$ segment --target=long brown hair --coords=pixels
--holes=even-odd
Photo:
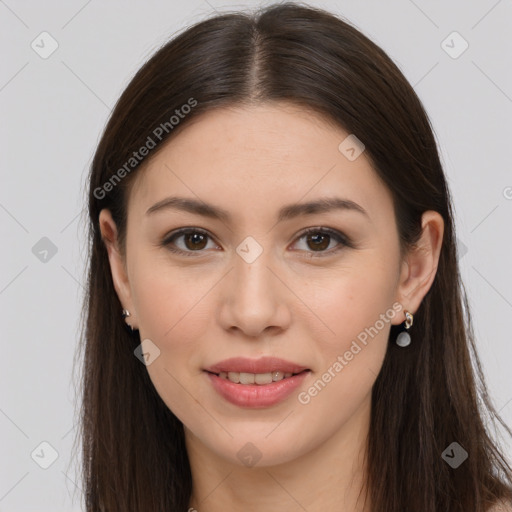
[[[415,317],[411,333],[414,343],[404,350],[389,342],[385,361],[372,390],[371,422],[368,443],[368,487],[374,512],[420,511],[482,512],[499,499],[512,499],[512,470],[497,442],[491,438],[486,421],[498,421],[512,437],[512,433],[492,406],[476,351],[466,294],[459,272],[451,200],[429,119],[412,87],[386,53],[346,21],[320,9],[289,2],[250,13],[230,13],[214,16],[183,31],[158,50],[137,72],[115,106],[94,155],[89,178],[89,259],[87,293],[84,304],[81,422],[78,435],[83,447],[83,476],[86,511],[187,511],[191,490],[191,473],[184,441],[183,425],[161,400],[134,351],[141,341],[137,331],[129,332],[121,316],[121,305],[114,288],[107,253],[97,221],[102,208],[111,209],[124,253],[128,195],[133,178],[175,133],[201,114],[214,108],[286,100],[317,113],[364,142],[366,157],[392,193],[402,253],[419,239],[422,212],[433,209],[442,215],[446,227],[436,276]],[[456,470],[444,461],[441,453],[455,441],[470,455]],[[131,158],[142,146],[151,147],[148,155],[136,162]],[[392,325],[390,339],[394,340],[398,331]]]

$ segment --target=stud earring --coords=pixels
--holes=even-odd
[[[405,311],[406,320],[405,321],[405,330],[398,335],[396,339],[396,344],[401,347],[407,347],[411,342],[411,336],[407,331],[413,324],[413,315],[407,311]]]
[[[127,309],[123,309],[122,312],[122,317],[125,318],[130,316],[130,314],[128,310]],[[125,322],[125,325],[126,323],[127,327],[130,327],[131,331],[134,331],[134,327],[129,324]]]

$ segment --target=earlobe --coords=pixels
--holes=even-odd
[[[110,267],[115,290],[124,309],[130,310],[132,317],[134,309],[131,299],[131,293],[124,258],[119,249],[117,228],[110,211],[107,208],[100,211],[99,220],[99,225],[103,241],[107,249]]]
[[[432,286],[438,267],[444,232],[444,222],[442,217],[437,211],[425,211],[422,217],[422,234],[415,247],[407,254],[403,263],[398,292],[398,300],[402,305],[403,309],[409,311],[414,314],[419,307],[424,297]]]

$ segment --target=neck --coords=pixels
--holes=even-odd
[[[324,512],[330,510],[353,512],[370,512],[370,503],[363,504],[366,487],[366,451],[371,407],[369,398],[340,429],[310,451],[290,462],[262,467],[247,467],[232,462],[211,451],[185,427],[185,434],[193,484],[190,508],[199,512],[223,512],[227,510],[242,510],[249,512],[265,510]]]

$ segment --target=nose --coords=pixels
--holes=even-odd
[[[225,277],[221,294],[220,321],[224,329],[231,331],[238,331],[251,338],[258,338],[272,332],[276,334],[288,328],[290,321],[290,310],[288,302],[292,294],[283,283],[284,279],[278,272],[270,267],[270,260],[265,251],[254,261],[249,263],[237,255],[234,259],[234,267]]]

